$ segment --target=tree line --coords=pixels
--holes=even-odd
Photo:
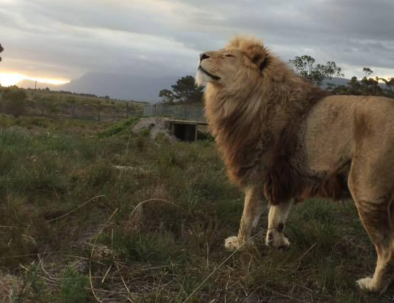
[[[297,57],[289,62],[294,66],[294,70],[297,74],[319,86],[326,82],[326,89],[330,91],[332,94],[341,95],[363,95],[368,96],[368,95],[389,97],[390,98],[394,98],[394,93],[393,89],[394,85],[394,77],[387,79],[377,76],[373,78],[371,76],[374,72],[368,67],[364,67],[362,71],[366,74],[361,80],[354,76],[350,80],[346,85],[336,85],[328,81],[335,77],[344,77],[341,68],[336,66],[335,62],[329,60],[326,65],[319,64],[315,65],[315,59],[310,56],[304,55],[306,56]]]
[[[315,64],[316,60],[307,54],[302,56],[296,56],[294,60],[289,60],[294,72],[317,86],[323,86],[333,94],[340,95],[367,95],[382,96],[394,98],[394,77],[387,79],[380,77],[371,77],[373,71],[368,67],[362,68],[365,75],[363,78],[352,77],[346,85],[337,85],[329,82],[334,77],[344,77],[342,70],[334,61],[329,61],[325,64]],[[203,88],[195,86],[195,78],[189,75],[181,78],[169,89],[162,89],[159,94],[162,103],[167,105],[182,104],[195,104],[202,103],[203,97]]]

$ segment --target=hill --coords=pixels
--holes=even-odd
[[[341,85],[347,85],[348,82],[350,82],[350,79],[345,78],[333,77],[331,80],[327,79],[323,81],[323,87],[326,88],[328,83],[331,83],[338,86]]]
[[[81,77],[71,81],[72,82],[62,85],[52,85],[37,83],[37,88],[44,88],[48,87],[50,90],[63,91],[69,91],[77,93],[81,93],[94,94],[100,96],[109,96],[112,98],[126,100],[136,100],[141,101],[156,102],[160,100],[159,95],[160,90],[171,87],[179,77],[165,77],[161,78],[143,77],[132,75],[128,75],[109,73],[90,72]],[[25,88],[35,88],[35,82],[26,80],[18,83],[18,86]]]

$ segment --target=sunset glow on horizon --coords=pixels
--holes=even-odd
[[[17,73],[4,73],[0,72],[0,85],[7,87],[8,86],[16,85],[20,82],[24,80],[37,81],[35,82],[41,83],[45,83],[55,85],[60,85],[65,84],[70,82],[70,80],[66,79],[47,78],[37,77],[28,76],[23,74]]]

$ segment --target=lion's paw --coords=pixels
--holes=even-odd
[[[272,229],[267,232],[266,239],[266,245],[272,247],[280,249],[287,250],[288,249],[290,245],[290,241],[284,236],[282,232],[278,232],[277,230]]]
[[[375,286],[372,278],[367,277],[367,278],[360,279],[356,282],[359,288],[364,291],[374,292],[378,292],[379,291]]]
[[[240,248],[241,246],[241,244],[237,236],[233,236],[226,239],[225,240],[225,248],[231,251],[234,251]]]

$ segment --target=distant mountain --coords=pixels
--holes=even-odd
[[[143,77],[132,75],[125,75],[109,73],[87,73],[81,77],[63,85],[50,85],[37,83],[37,88],[45,88],[47,87],[52,90],[58,90],[69,91],[77,93],[81,93],[94,94],[100,96],[109,96],[116,99],[155,102],[161,100],[159,97],[159,92],[163,89],[171,89],[171,85],[175,84],[179,77],[167,77],[161,78]],[[18,86],[26,88],[34,88],[35,83],[32,81],[25,81],[18,83]]]
[[[331,83],[337,86],[343,85],[347,85],[351,80],[350,79],[334,77],[330,80],[324,80],[322,86],[322,88],[326,88],[328,83]],[[382,88],[387,88],[385,84],[383,83],[379,83],[379,86]],[[358,81],[361,81],[361,78],[359,78]]]
[[[335,85],[347,85],[348,82],[350,82],[350,79],[336,77],[332,77],[332,79],[330,80],[328,79],[323,81],[322,87],[325,88],[329,82]]]
[[[102,96],[108,95],[113,98],[120,99],[130,99],[140,101],[145,101],[154,102],[160,100],[159,95],[160,90],[167,88],[171,88],[171,85],[175,84],[177,79],[175,78],[158,78],[142,77],[130,75],[125,75],[106,73],[88,73],[78,79],[74,80],[69,83],[62,86],[62,90],[70,91],[80,93],[90,93]]]

